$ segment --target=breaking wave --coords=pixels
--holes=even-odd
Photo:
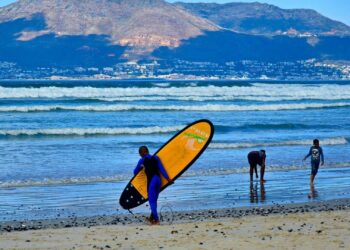
[[[98,183],[99,182],[111,182],[127,180],[131,177],[130,176],[124,175],[115,175],[117,176],[105,177],[100,176],[94,177],[90,177],[72,178],[58,179],[54,179],[46,178],[42,180],[21,180],[13,181],[1,182],[0,180],[0,188],[22,187],[39,186],[61,185],[78,184]]]
[[[42,180],[20,180],[6,181],[0,182],[0,188],[11,188],[24,187],[47,186],[70,185],[78,185],[99,183],[104,182],[109,183],[114,182],[127,181],[132,177],[129,175],[124,175],[120,175],[108,176],[98,176],[88,177],[72,178],[54,179],[46,178]],[[235,174],[248,173],[250,167],[244,166],[237,168],[225,168],[209,167],[193,171],[193,170],[186,171],[183,175],[184,177],[203,176],[214,176],[231,174]],[[291,165],[270,165],[266,166],[266,171],[271,172],[286,171],[301,170],[310,168],[309,164],[304,164],[300,163],[298,164],[294,163]],[[343,163],[338,163],[328,164],[322,168],[324,169],[345,168],[350,168],[350,162],[345,162]]]
[[[212,85],[202,86],[183,86],[175,87],[168,84],[160,83],[156,86],[151,88],[147,87],[90,87],[86,86],[76,87],[19,87],[15,88],[7,87],[0,87],[0,98],[65,98],[100,99],[108,101],[122,101],[145,100],[167,100],[171,99],[200,101],[213,100],[234,100],[275,101],[298,100],[350,100],[350,86],[346,85],[332,84],[314,84],[310,85],[302,84],[265,84],[257,83],[246,86],[216,86]]]
[[[310,140],[295,140],[276,142],[263,142],[241,143],[211,143],[208,148],[217,149],[238,149],[243,148],[260,147],[264,147],[285,146],[292,146],[305,145],[309,145],[313,141],[309,139]],[[321,144],[324,145],[342,145],[347,144],[350,142],[344,137],[333,137],[335,138],[331,138],[321,139]]]
[[[128,134],[130,135],[143,134],[141,135],[152,134],[167,133],[171,132],[178,131],[184,127],[180,126],[162,127],[154,126],[155,127],[131,128],[66,128],[44,129],[27,129],[5,130],[0,130],[0,136],[41,136],[39,135],[46,136],[64,136],[75,135],[79,136],[108,135],[124,135]]]
[[[251,105],[224,105],[218,104],[196,105],[161,105],[157,106],[153,105],[125,105],[121,104],[115,105],[82,105],[78,106],[70,105],[51,105],[45,106],[41,105],[33,106],[4,106],[0,107],[0,112],[38,112],[61,111],[74,111],[97,112],[110,112],[133,111],[173,111],[206,111],[210,112],[219,111],[268,111],[291,110],[320,109],[342,107],[350,107],[350,102],[342,102],[340,103],[309,103],[287,104],[273,104]]]

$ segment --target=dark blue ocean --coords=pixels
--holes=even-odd
[[[187,124],[199,119],[210,119],[215,127],[215,134],[209,147],[190,169],[170,187],[160,195],[159,204],[171,204],[173,210],[199,209],[270,204],[275,202],[290,203],[308,201],[309,161],[302,162],[314,138],[318,138],[325,154],[325,163],[316,179],[316,199],[350,198],[350,82],[302,82],[296,83],[276,82],[196,81],[24,81],[0,82],[0,220],[43,218],[52,218],[58,215],[67,216],[73,214],[81,216],[124,213],[118,203],[120,193],[127,183],[138,160],[138,146],[148,145],[152,153]],[[266,149],[267,156],[266,184],[262,186],[257,182],[250,186],[248,173],[249,169],[246,157],[250,150]],[[142,212],[148,209],[145,205],[135,210]]]

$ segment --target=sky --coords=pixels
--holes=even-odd
[[[168,2],[174,2],[178,1],[187,2],[214,2],[218,3],[237,2],[258,2],[272,4],[284,9],[297,8],[304,8],[313,9],[326,16],[334,20],[340,21],[350,26],[350,0],[208,0],[168,0]],[[0,0],[0,7],[7,5],[16,1],[17,0]]]

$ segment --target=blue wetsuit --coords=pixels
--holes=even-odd
[[[312,146],[309,151],[309,153],[304,157],[306,158],[310,156],[311,156],[311,173],[312,175],[316,175],[317,174],[320,163],[321,161],[322,163],[324,162],[324,158],[323,151],[321,147]]]
[[[159,219],[157,211],[157,200],[160,192],[161,186],[161,179],[159,175],[153,175],[151,180],[148,180],[148,197],[152,215],[154,220],[158,222]],[[158,164],[158,169],[161,174],[167,179],[169,179],[168,174],[167,174],[161,161],[158,156],[152,156],[157,160]],[[136,175],[142,168],[142,166],[146,158],[151,159],[151,155],[147,154],[142,158],[139,161],[135,169],[134,170],[134,175]]]

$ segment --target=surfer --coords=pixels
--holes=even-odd
[[[147,147],[142,145],[139,149],[139,155],[142,156],[133,172],[135,176],[143,167],[146,173],[147,179],[147,187],[149,203],[151,211],[151,215],[147,220],[153,225],[158,225],[160,224],[158,215],[157,210],[157,202],[158,198],[161,188],[161,182],[160,173],[168,180],[168,182],[172,183],[159,157],[157,156],[151,156]]]
[[[310,182],[310,186],[313,186],[315,177],[317,174],[319,167],[319,166],[321,162],[321,167],[324,163],[324,157],[322,148],[319,145],[319,141],[318,139],[314,139],[313,142],[313,146],[311,146],[308,154],[304,157],[303,161],[305,161],[310,155],[311,157],[311,169]]]
[[[257,165],[260,165],[260,180],[261,182],[265,182],[264,178],[265,168],[266,153],[265,150],[262,150],[258,151],[253,151],[249,152],[248,156],[248,160],[250,167],[250,181],[253,181],[253,173],[255,169],[256,178],[258,178],[257,169]]]

